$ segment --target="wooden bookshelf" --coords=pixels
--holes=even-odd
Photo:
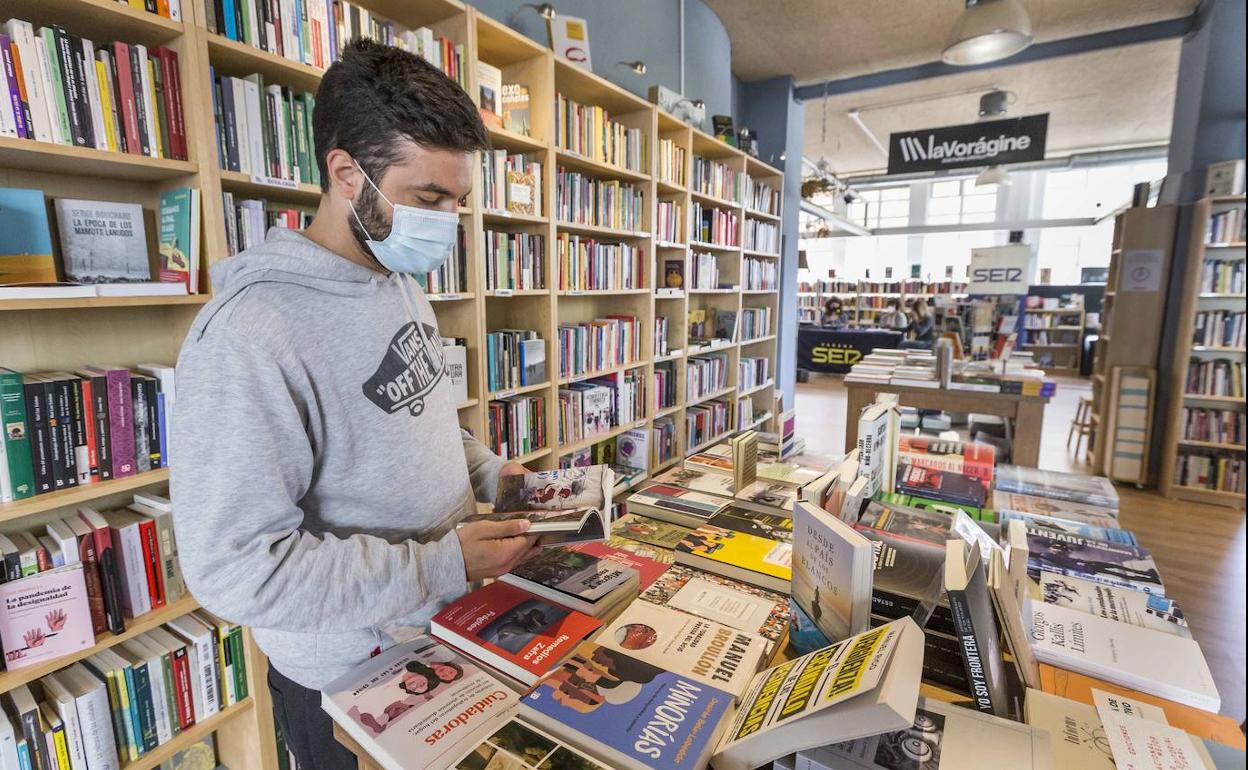
[[[1244,509],[1245,499],[1243,492],[1184,485],[1179,476],[1178,463],[1182,455],[1209,457],[1215,463],[1221,460],[1245,462],[1245,446],[1241,444],[1188,438],[1183,412],[1189,408],[1203,408],[1244,413],[1245,401],[1243,396],[1188,393],[1187,382],[1189,363],[1223,361],[1243,366],[1246,352],[1240,347],[1194,345],[1198,313],[1223,310],[1243,313],[1245,295],[1214,290],[1202,284],[1205,269],[1211,262],[1244,264],[1246,246],[1241,242],[1214,244],[1206,243],[1206,229],[1211,217],[1232,210],[1244,211],[1245,205],[1243,196],[1229,196],[1224,198],[1206,198],[1191,206],[1191,226],[1186,248],[1186,268],[1181,271],[1183,276],[1177,328],[1173,330],[1175,343],[1171,369],[1170,393],[1174,401],[1172,407],[1166,410],[1160,472],[1160,490],[1166,497]]]
[[[1115,366],[1149,369],[1157,367],[1171,261],[1174,253],[1174,242],[1178,208],[1170,206],[1130,208],[1116,217],[1112,245],[1111,260],[1101,314],[1101,330],[1095,346],[1092,385],[1094,426],[1090,452],[1093,474],[1108,476],[1112,452],[1111,427],[1118,404],[1110,384]],[[1131,291],[1124,279],[1124,263],[1134,252],[1161,252],[1161,282],[1157,291]]]
[[[1040,363],[1041,368],[1048,372],[1076,375],[1081,371],[1085,309],[1081,303],[1078,307],[1060,308],[1024,308],[1023,326],[1020,330],[1022,337],[1021,348],[1032,352],[1040,362],[1047,356],[1049,363]],[[1028,327],[1029,318],[1038,319],[1034,322],[1045,325]],[[1037,341],[1044,334],[1044,342]]]
[[[755,211],[744,202],[703,195],[690,185],[693,155],[708,156],[781,190],[783,173],[658,110],[654,105],[593,74],[554,57],[551,50],[456,0],[354,0],[358,5],[407,29],[427,26],[463,48],[464,88],[478,102],[476,63],[482,60],[502,69],[504,82],[527,84],[531,96],[530,135],[493,127],[489,132],[493,146],[528,155],[543,166],[543,210],[531,217],[484,210],[479,183],[460,213],[467,237],[465,290],[431,298],[441,334],[468,340],[468,398],[457,406],[459,425],[484,438],[491,396],[486,389],[484,334],[499,328],[537,328],[546,342],[548,382],[514,391],[544,399],[548,445],[516,458],[534,468],[554,468],[566,454],[633,429],[652,430],[655,416],[653,336],[656,314],[667,318],[671,366],[676,379],[677,402],[660,411],[675,424],[677,454],[653,465],[648,476],[735,432],[739,399],[752,399],[755,424],[772,410],[777,364],[773,335],[745,343],[746,354],[770,359],[768,379],[755,387],[739,388],[737,371],[743,346],[738,341],[695,353],[721,352],[728,360],[729,431],[698,447],[689,447],[685,430],[688,312],[699,307],[741,311],[743,292],[737,289],[703,295],[655,296],[666,259],[689,261],[690,206],[696,198],[735,213],[742,227],[735,240],[742,244],[746,219],[779,223],[780,214]],[[178,53],[189,160],[175,161],[0,137],[0,165],[6,185],[42,189],[48,198],[67,197],[139,203],[144,207],[150,244],[155,254],[155,214],[162,191],[186,186],[201,190],[201,293],[190,297],[0,300],[0,316],[0,365],[23,371],[70,369],[99,361],[131,366],[150,361],[173,363],[196,314],[212,297],[207,274],[227,257],[222,192],[311,211],[321,199],[318,186],[273,181],[220,168],[210,75],[262,75],[267,83],[314,93],[322,71],[210,33],[202,2],[183,2],[184,20],[175,22],[113,0],[0,0],[0,9],[38,25],[61,24],[73,33],[99,42],[113,40],[169,46]],[[645,414],[602,435],[560,446],[556,430],[559,386],[593,376],[559,377],[558,324],[589,320],[608,314],[630,314],[639,318],[643,343],[641,360],[612,370],[640,370],[645,386]],[[219,759],[234,770],[277,770],[271,699],[266,684],[267,660],[246,635],[251,697],[127,768],[152,768],[195,736],[216,732]],[[635,245],[647,256],[645,283],[636,291],[558,292],[554,258],[556,237],[564,232]],[[627,169],[587,158],[557,146],[553,110],[556,93],[608,110],[613,118],[641,131],[645,152],[641,169]],[[554,212],[557,171],[562,168],[638,186],[644,195],[643,220],[638,231],[558,222]],[[545,288],[529,290],[486,291],[483,259],[485,228],[545,235]],[[36,526],[83,503],[113,504],[140,487],[167,483],[167,469],[0,506],[0,522],[7,531]],[[699,246],[716,251],[723,273],[737,284],[744,256],[778,260],[779,254],[733,246]],[[672,140],[685,151],[683,180],[656,178],[659,137]],[[682,214],[682,228],[674,242],[654,239],[657,200],[672,201]],[[126,634],[137,634],[196,606],[190,598],[132,623]],[[777,325],[779,292],[750,291],[747,305],[771,307]],[[0,692],[41,675],[34,671],[0,674]],[[119,638],[101,636],[96,646],[114,644]],[[79,658],[57,661],[52,671]]]

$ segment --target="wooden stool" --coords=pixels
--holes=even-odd
[[[1080,457],[1084,436],[1089,438],[1089,450],[1093,433],[1092,410],[1092,396],[1081,396],[1068,433],[1067,445],[1069,449],[1071,440],[1077,436],[1075,444],[1075,455]]]

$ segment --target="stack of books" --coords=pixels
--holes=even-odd
[[[312,185],[320,185],[320,174],[312,141],[312,116],[316,100],[311,93],[295,93],[285,86],[266,83],[262,75],[254,74],[243,78],[223,76],[214,79],[213,92],[217,134],[218,162],[223,170],[245,173],[252,176]]]
[[[863,382],[879,384],[889,384],[894,370],[905,362],[907,350],[876,349],[862,358],[859,362],[853,365],[850,371],[845,377],[845,382]]]
[[[731,248],[740,246],[740,218],[736,211],[705,205],[696,201],[692,203],[690,219],[692,228],[692,239],[697,242]]]
[[[538,290],[546,288],[545,248],[546,240],[544,235],[531,233],[487,230],[484,234],[485,287],[487,291],[509,290],[514,291]],[[467,291],[466,281],[458,291]]]
[[[494,453],[505,459],[520,457],[547,446],[546,431],[546,398],[540,395],[518,395],[489,401],[487,407],[486,443]]]
[[[740,204],[744,202],[747,179],[746,175],[721,162],[695,155],[692,164],[692,189],[701,194]]]

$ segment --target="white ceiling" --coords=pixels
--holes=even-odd
[[[732,41],[732,72],[747,82],[779,75],[793,75],[799,84],[848,77],[938,61],[952,24],[965,7],[965,0],[704,0],[722,19]],[[1031,19],[1035,41],[1042,42],[1095,33],[1189,15],[1199,0],[1021,0]]]
[[[979,95],[995,86],[1013,92],[1018,100],[1009,107],[1008,116],[1050,113],[1047,156],[1062,156],[1075,151],[1161,144],[1169,140],[1181,41],[1171,39],[1018,65],[922,80],[890,87],[835,96],[826,100],[826,142],[823,125],[825,99],[806,100],[804,156],[813,159],[827,158],[833,171],[842,175],[882,171],[887,165],[886,158],[848,117],[848,110],[859,109],[863,121],[886,147],[890,133],[973,122],[977,117]],[[923,100],[874,110],[873,105],[890,105],[912,99]],[[974,93],[943,96],[970,90]]]

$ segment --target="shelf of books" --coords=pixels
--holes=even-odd
[[[1190,267],[1184,273],[1170,393],[1182,400],[1181,408],[1168,409],[1160,481],[1162,493],[1170,497],[1243,509],[1245,497],[1245,345],[1245,210],[1243,195],[1202,200],[1193,206],[1191,234],[1187,249]]]
[[[1032,352],[1037,364],[1047,371],[1054,371],[1076,375],[1081,368],[1085,314],[1082,294],[1072,294],[1069,300],[1028,296],[1024,301],[1021,348]]]
[[[877,326],[879,314],[886,310],[891,299],[899,301],[904,312],[907,302],[921,297],[931,306],[938,304],[952,304],[967,297],[966,283],[951,280],[939,281],[927,281],[917,280],[876,282],[867,280],[857,281],[834,279],[819,279],[799,282],[797,295],[800,321],[804,323],[822,324],[825,303],[834,298],[840,300],[848,323],[852,327],[868,328]]]

